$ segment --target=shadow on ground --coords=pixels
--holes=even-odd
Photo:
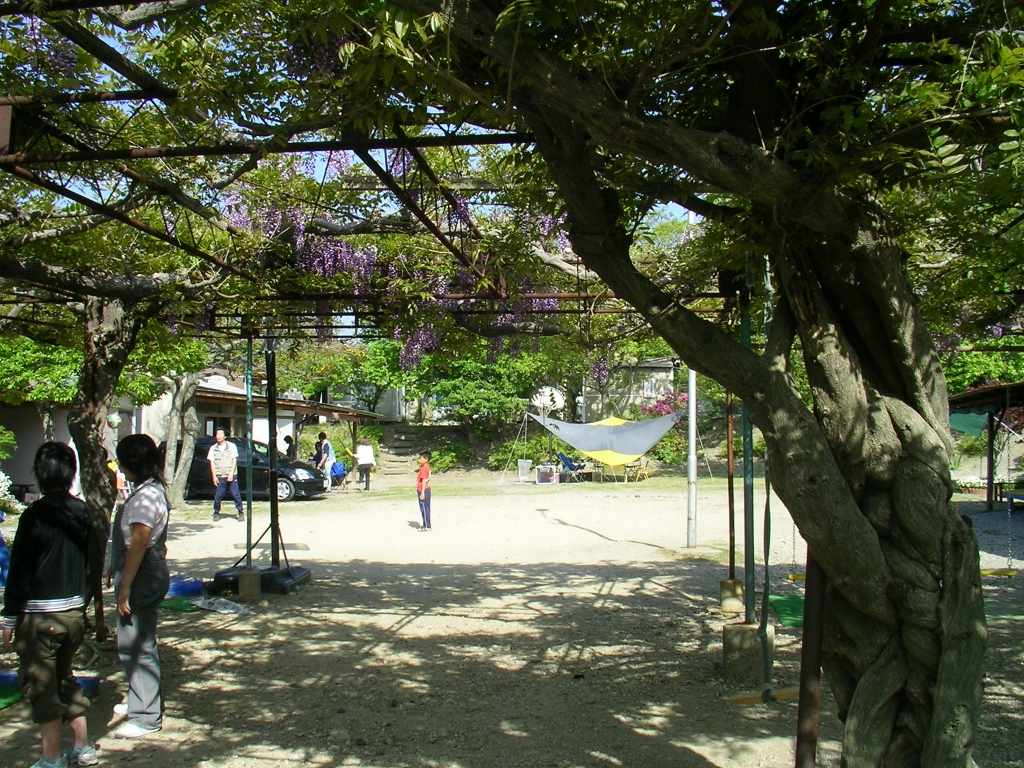
[[[268,598],[269,607],[249,616],[164,611],[160,622],[168,719],[165,731],[145,741],[127,744],[110,739],[109,716],[121,681],[113,646],[102,646],[96,671],[107,679],[89,718],[106,764],[147,757],[157,766],[353,765],[482,768],[493,766],[780,766],[790,764],[796,705],[778,704],[736,708],[725,701],[720,669],[722,616],[706,597],[706,564],[680,562],[664,566],[401,566],[359,561],[341,564],[311,563],[316,581],[295,595]],[[20,705],[0,714],[2,766],[28,766],[35,758],[35,736]],[[782,630],[778,658],[779,685],[795,684],[798,633]],[[194,562],[196,572],[212,572],[225,562]],[[834,763],[835,742],[824,749],[825,765]],[[835,717],[827,712],[825,732],[835,735]]]

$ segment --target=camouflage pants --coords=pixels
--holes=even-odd
[[[23,697],[31,704],[33,723],[44,723],[60,718],[70,719],[84,714],[91,704],[75,680],[72,668],[74,655],[84,638],[85,624],[83,609],[76,609],[52,613],[23,613],[15,632],[14,647],[20,658],[19,678]]]

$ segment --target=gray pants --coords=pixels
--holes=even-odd
[[[163,702],[162,698],[160,657],[156,639],[156,631],[159,602],[142,608],[133,607],[130,616],[118,616],[117,641],[118,651],[128,682],[128,721],[148,730],[162,728]]]

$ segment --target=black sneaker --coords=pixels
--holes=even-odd
[[[218,522],[216,521],[220,521],[221,517],[219,513],[215,512],[213,515],[213,521]]]

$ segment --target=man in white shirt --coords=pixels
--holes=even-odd
[[[237,464],[238,454],[236,446],[227,440],[226,430],[218,427],[215,431],[215,438],[216,442],[210,449],[207,457],[210,463],[212,480],[215,488],[213,518],[214,522],[220,520],[220,511],[221,503],[226,493],[230,491],[235,503],[238,521],[245,521],[240,492],[237,479]]]

